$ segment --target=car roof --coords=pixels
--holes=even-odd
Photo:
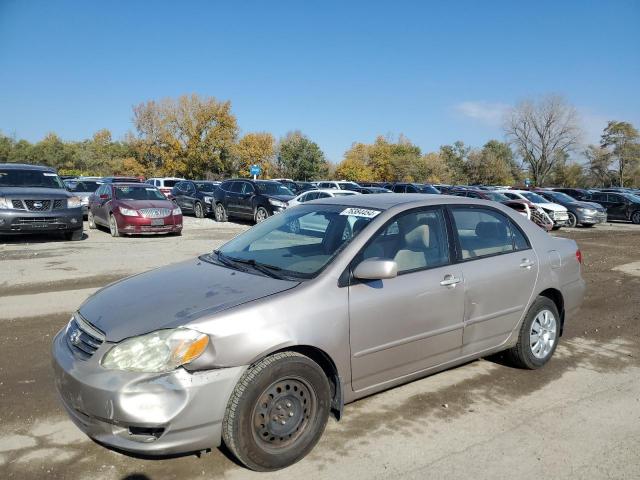
[[[55,168],[47,166],[35,165],[28,164],[10,163],[0,163],[0,168],[8,170],[32,170],[37,171],[56,172]]]
[[[423,206],[460,203],[463,204],[468,204],[472,203],[482,205],[486,205],[488,200],[475,199],[471,198],[437,194],[427,195],[417,193],[413,194],[391,193],[383,195],[349,195],[313,200],[308,204],[333,204],[364,208],[372,208],[382,210],[386,210],[398,206]]]
[[[333,188],[323,188],[319,189],[316,189],[310,190],[300,193],[300,195],[304,195],[304,194],[321,192],[322,193],[333,193],[340,192],[342,196],[356,195],[360,192],[357,192],[349,190],[340,190]]]
[[[148,184],[144,183],[132,182],[111,182],[113,183],[109,183],[106,185],[119,186],[126,186],[144,188],[156,188],[155,186]]]

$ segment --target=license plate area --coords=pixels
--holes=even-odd
[[[151,225],[154,226],[164,226],[165,222],[164,223],[164,219],[160,218],[161,219],[151,219]]]

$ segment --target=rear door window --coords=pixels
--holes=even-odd
[[[229,190],[230,191],[233,193],[242,193],[243,189],[243,183],[245,182],[232,182],[232,183]]]
[[[462,260],[468,260],[512,252],[529,248],[529,244],[525,236],[517,226],[505,215],[497,211],[488,209],[467,207],[453,207],[452,211],[454,222],[454,231],[456,232],[460,248],[460,256]]]

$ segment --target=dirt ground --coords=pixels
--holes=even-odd
[[[587,295],[581,314],[569,321],[555,357],[545,368],[532,372],[511,368],[499,357],[479,360],[348,405],[342,421],[331,420],[320,443],[308,457],[285,472],[301,479],[412,478],[481,479],[640,478],[640,227],[627,224],[609,224],[590,229],[564,229],[556,234],[576,239],[583,253]],[[124,276],[175,262],[211,250],[249,225],[186,218],[183,237],[148,237],[113,239],[105,231],[90,231],[82,242],[52,242],[47,239],[0,239],[0,479],[44,479],[146,480],[208,478],[282,478],[283,473],[257,475],[235,464],[224,451],[216,450],[207,455],[147,461],[112,452],[88,440],[66,417],[56,397],[51,376],[49,347],[53,336],[68,320],[70,313],[94,290]]]

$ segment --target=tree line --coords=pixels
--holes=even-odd
[[[0,162],[17,162],[48,165],[57,168],[61,175],[117,175],[168,176],[214,179],[249,175],[250,165],[261,165],[263,178],[287,177],[299,180],[314,180],[330,177],[356,181],[404,181],[432,183],[514,185],[529,177],[534,185],[579,186],[640,186],[640,134],[629,122],[609,121],[603,132],[600,143],[579,151],[581,133],[577,112],[560,97],[551,97],[522,102],[510,111],[504,123],[505,141],[491,139],[480,148],[471,148],[462,141],[440,147],[437,151],[423,153],[420,148],[402,135],[397,138],[379,136],[371,143],[354,143],[344,154],[343,160],[336,165],[329,163],[319,145],[299,131],[293,131],[278,140],[269,132],[252,132],[241,135],[230,102],[191,94],[179,98],[145,102],[133,107],[133,130],[121,140],[114,140],[107,129],[96,132],[90,140],[64,141],[53,132],[34,143],[0,134]]]

